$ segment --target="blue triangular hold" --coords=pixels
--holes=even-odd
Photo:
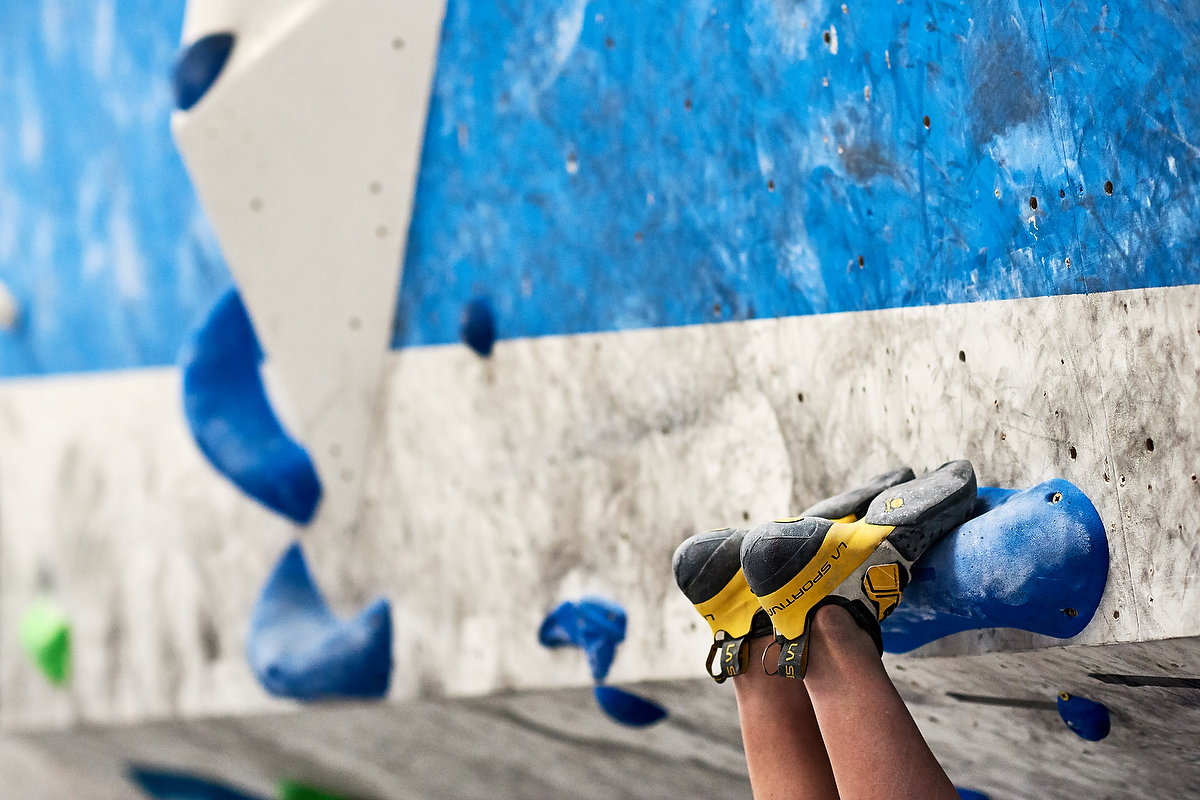
[[[294,543],[285,552],[269,577],[252,612],[246,646],[247,659],[260,684],[272,695],[306,701],[339,698],[378,698],[387,694],[392,664],[392,640],[390,607],[386,599],[378,599],[351,620],[339,620],[330,610],[310,574],[299,543]]]
[[[185,416],[196,443],[212,465],[248,495],[301,525],[310,522],[322,495],[319,479],[306,450],[288,436],[270,406],[258,368],[263,356],[250,321],[237,290],[233,287],[218,300],[203,325],[199,328],[182,357]]]
[[[913,567],[911,584],[905,588],[900,605],[882,624],[884,648],[890,652],[907,652],[943,636],[966,630],[1007,627],[1065,639],[1081,633],[1096,612],[1107,581],[1109,556],[1105,526],[1087,496],[1070,482],[1058,478],[1021,491],[980,487],[974,517],[933,545]]]
[[[176,103],[179,109],[185,111],[190,110],[208,91],[222,72],[232,52],[235,41],[234,35],[225,31],[204,36],[187,46],[179,56],[174,69],[172,80]]]
[[[1100,741],[1110,733],[1111,723],[1109,710],[1103,704],[1081,697],[1062,692],[1058,695],[1057,704],[1060,715],[1067,727],[1083,739],[1090,741]]]
[[[612,719],[628,726],[643,727],[659,722],[667,716],[666,710],[654,702],[617,688],[606,686],[595,686],[594,695],[601,709]]]
[[[599,597],[586,597],[578,601],[566,601],[561,604],[544,619],[539,631],[539,642],[545,647],[578,646],[584,650],[594,679],[598,682],[606,677],[613,661],[617,645],[624,640],[626,633],[626,613],[619,604]]]
[[[148,796],[162,800],[262,800],[208,779],[193,775],[150,769],[132,765],[129,769],[129,776]]]

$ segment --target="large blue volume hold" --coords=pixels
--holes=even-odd
[[[1059,638],[1073,637],[1082,631],[1094,615],[1106,585],[1109,556],[1105,527],[1089,498],[1070,482],[1056,478],[1021,492],[981,487],[975,517],[937,541],[914,566],[912,583],[905,589],[900,606],[882,623],[884,647],[888,652],[905,652],[952,633],[968,630],[1007,627]]]
[[[271,695],[306,701],[339,698],[378,698],[387,694],[392,666],[392,631],[389,602],[379,598],[351,620],[340,620],[332,613],[311,576],[299,544],[294,542],[285,552],[267,581],[252,612],[246,644],[247,661],[259,682]]]
[[[147,769],[133,765],[129,770],[129,776],[146,794],[158,800],[262,800],[205,778],[197,776],[172,772]]]
[[[234,34],[221,32],[204,36],[185,48],[175,65],[172,81],[177,107],[186,112],[198,103],[220,76],[232,52],[235,40]]]
[[[269,404],[258,368],[263,356],[248,316],[236,289],[231,289],[220,298],[182,356],[185,416],[195,441],[212,465],[248,495],[301,525],[310,522],[321,497],[321,484],[306,450],[288,436]]]

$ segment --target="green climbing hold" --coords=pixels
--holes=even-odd
[[[278,784],[278,792],[279,800],[349,800],[343,796],[320,790],[296,781],[284,780]]]
[[[64,614],[48,600],[39,600],[30,605],[23,614],[20,621],[20,637],[22,644],[30,658],[52,685],[63,686],[69,682],[71,675],[71,634],[70,623]]]

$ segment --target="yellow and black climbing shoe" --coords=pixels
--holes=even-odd
[[[976,477],[969,461],[953,461],[917,479],[888,488],[872,500],[861,520],[841,523],[810,515],[760,525],[742,539],[741,566],[750,588],[769,617],[780,648],[778,663],[780,675],[802,679],[807,667],[809,626],[816,610],[826,604],[845,606],[857,623],[870,634],[882,654],[880,623],[898,604],[912,565],[930,545],[970,516],[976,500]]]
[[[745,530],[727,528],[694,535],[686,540],[676,549],[673,560],[673,570],[678,586],[709,624],[714,634],[714,642],[709,654],[707,668],[710,675],[719,683],[746,670],[749,660],[749,640],[773,633],[768,618],[744,578],[740,563],[740,552]],[[713,673],[713,663],[718,662],[719,670]]]
[[[872,501],[882,492],[891,487],[913,480],[915,476],[911,468],[904,467],[876,475],[863,485],[821,501],[802,512],[801,517],[819,517],[836,522],[853,522],[863,517]]]

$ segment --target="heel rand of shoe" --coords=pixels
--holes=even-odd
[[[747,585],[743,572],[739,569],[736,574],[716,596],[702,603],[693,605],[710,626],[715,638],[721,630],[730,637],[739,638],[746,636],[750,632],[754,615],[760,610],[759,602]]]

